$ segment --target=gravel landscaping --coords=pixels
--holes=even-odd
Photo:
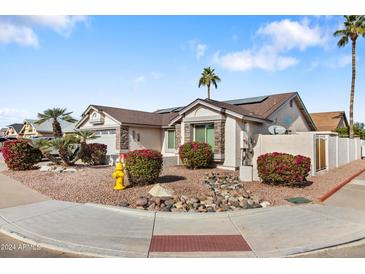
[[[171,190],[176,194],[167,203],[162,199],[157,200],[148,196],[148,192],[154,185],[130,187],[120,192],[113,190],[114,182],[111,176],[114,169],[110,167],[93,167],[75,166],[76,172],[43,172],[39,170],[21,171],[2,171],[2,173],[13,178],[34,189],[54,199],[76,202],[89,202],[113,205],[122,205],[132,207],[136,207],[153,210],[178,211],[197,211],[201,212],[214,211],[236,210],[244,208],[251,208],[264,206],[288,204],[285,198],[296,197],[304,197],[316,201],[316,197],[322,195],[341,182],[365,167],[365,161],[359,160],[317,176],[308,178],[308,186],[301,188],[294,188],[268,185],[258,182],[242,183],[237,180],[238,172],[226,171],[219,169],[210,169],[190,170],[180,166],[164,168],[163,172],[159,180],[160,185],[164,188]]]

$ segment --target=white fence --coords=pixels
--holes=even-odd
[[[317,157],[320,150],[316,150],[316,138],[324,138],[326,142],[325,153],[325,169],[328,170],[335,168],[361,158],[361,146],[365,144],[364,140],[357,138],[350,139],[348,138],[341,138],[337,136],[337,134],[325,132],[307,132],[305,133],[301,133],[290,135],[259,135],[254,149],[253,166],[253,179],[258,180],[257,171],[257,157],[263,154],[273,152],[278,152],[287,153],[295,155],[299,154],[311,158],[311,174],[314,175],[317,173],[316,162],[319,157]]]

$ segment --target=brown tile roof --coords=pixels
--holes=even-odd
[[[298,94],[295,92],[289,92],[291,93],[287,93],[268,95],[266,99],[260,102],[256,103],[250,103],[246,104],[238,105],[237,106],[244,109],[249,112],[254,113],[259,116],[266,119],[276,110],[291,97]]]
[[[243,106],[239,106],[223,102],[210,99],[205,99],[204,101],[220,108],[223,108],[237,113],[242,115],[247,116],[253,117],[261,119],[265,119],[264,117],[251,110],[250,110]]]
[[[319,131],[331,131],[337,128],[338,127],[342,117],[344,118],[344,122],[348,128],[348,124],[346,116],[344,111],[334,111],[332,112],[328,112],[312,113],[310,114],[317,127],[318,132]]]
[[[268,119],[269,116],[290,98],[299,94],[295,92],[285,93],[259,97],[263,100],[249,100],[254,98],[248,98],[246,101],[241,99],[239,100],[233,100],[226,102],[218,101],[210,99],[196,99],[193,103],[199,100],[204,101],[214,106],[228,110],[246,116],[262,119]],[[99,110],[104,111],[117,120],[123,123],[158,126],[166,126],[175,118],[180,114],[174,111],[172,113],[167,111],[162,113],[154,112],[148,112],[111,107],[96,105],[91,105]],[[181,107],[178,109],[182,109],[186,107]]]
[[[132,124],[146,125],[157,126],[161,126],[168,125],[169,121],[178,115],[177,113],[170,113],[162,114],[150,112],[141,111],[126,109],[112,107],[96,105],[90,105],[93,107],[108,114],[118,121],[123,123]]]

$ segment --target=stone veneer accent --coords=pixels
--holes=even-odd
[[[191,131],[192,127],[191,124],[187,123],[185,123],[184,134],[184,139],[186,139],[182,141],[185,143],[192,141]]]
[[[181,124],[176,124],[175,127],[175,132],[176,142],[175,140],[176,144],[176,147],[180,147],[178,146],[181,145]]]
[[[116,149],[119,150],[128,150],[129,148],[129,127],[122,126],[116,129]]]
[[[225,151],[224,152],[225,144],[225,121],[223,120],[219,120],[221,121],[215,121],[214,124],[214,154],[217,154],[224,155]]]

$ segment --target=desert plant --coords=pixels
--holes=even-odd
[[[59,138],[63,136],[61,125],[60,126],[59,120],[61,120],[72,123],[75,123],[77,120],[71,117],[72,112],[67,112],[66,108],[51,108],[53,109],[48,109],[46,110],[42,113],[38,113],[38,120],[34,123],[39,124],[41,124],[49,120],[53,121],[52,122],[53,134],[55,138]]]
[[[107,149],[107,145],[103,144],[95,143],[91,143],[89,144],[84,144],[82,149],[80,159],[84,162],[91,165],[98,165],[105,164],[106,160]]]
[[[295,186],[305,182],[310,170],[311,166],[311,162],[310,158],[304,156],[298,155],[295,156],[290,154],[273,152],[275,153],[270,153],[264,154],[258,157],[257,162],[258,175],[264,183],[279,185]]]
[[[206,143],[196,142],[189,142],[184,144],[179,147],[179,155],[180,159],[185,166],[192,169],[209,167],[213,159],[213,154],[212,149],[210,145]]]
[[[209,67],[206,68],[204,68],[198,83],[198,87],[200,88],[202,86],[207,86],[207,91],[208,99],[210,99],[210,89],[212,83],[217,90],[218,85],[216,84],[222,80],[215,74],[215,70]]]
[[[337,43],[338,47],[345,47],[351,39],[352,51],[352,78],[351,82],[350,103],[349,116],[350,130],[349,134],[352,139],[354,134],[353,110],[355,89],[356,71],[356,43],[358,38],[362,36],[363,38],[365,35],[365,16],[359,15],[348,15],[343,17],[345,17],[344,28],[338,30],[334,32],[334,36],[340,37]]]
[[[41,160],[42,156],[41,152],[37,149],[31,146],[28,141],[22,140],[14,140],[12,141],[6,141],[2,150],[2,152],[5,162],[9,169],[16,170],[25,170],[34,169],[36,164]]]
[[[152,150],[144,149],[146,150],[138,150],[132,151],[127,153],[125,159],[125,165],[129,182],[132,184],[148,184],[156,182],[162,170],[163,163],[162,154],[159,152]]]

